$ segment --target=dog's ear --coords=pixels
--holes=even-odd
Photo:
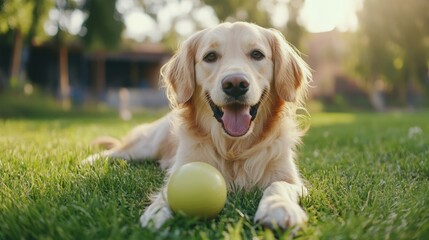
[[[304,96],[305,96],[308,85],[311,78],[311,72],[308,66],[304,61],[286,40],[280,32],[276,30],[270,30],[270,42],[273,54],[274,74],[274,86],[279,96],[286,101],[291,102],[302,101]]]
[[[162,67],[161,72],[162,81],[167,91],[167,96],[171,104],[175,106],[185,103],[190,100],[194,92],[195,88],[195,51],[198,44],[199,34],[195,34],[183,43],[179,48],[179,49],[169,61]]]

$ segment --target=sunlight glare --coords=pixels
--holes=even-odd
[[[334,30],[336,28],[340,31],[356,31],[358,23],[356,13],[356,11],[360,8],[362,0],[326,0],[322,1],[318,0],[306,0],[303,8],[301,11],[300,19],[308,31],[316,33],[319,32],[325,32]]]
[[[196,27],[194,22],[192,20],[188,19],[185,19],[177,21],[175,27],[175,31],[182,36],[188,36],[192,34],[192,33],[196,31]]]
[[[193,11],[192,15],[195,20],[203,27],[205,28],[212,27],[220,23],[212,7],[206,6],[204,6],[200,8]]]
[[[140,9],[136,9],[129,12],[124,16],[124,22],[126,26],[125,33],[124,33],[126,37],[132,38],[138,41],[144,41],[148,37],[153,41],[158,41],[162,38],[161,34],[157,29],[157,25],[155,21],[151,17],[146,14]]]
[[[275,5],[274,9],[272,10],[271,23],[272,23],[274,27],[280,28],[286,25],[288,21],[289,17],[289,12],[286,4],[280,4],[282,3]]]

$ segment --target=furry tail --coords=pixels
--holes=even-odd
[[[118,140],[118,139],[108,136],[102,136],[98,137],[91,142],[91,146],[96,146],[107,150],[112,149],[121,145],[121,141]]]

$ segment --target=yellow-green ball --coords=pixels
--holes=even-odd
[[[169,205],[172,211],[176,213],[182,213],[188,216],[203,218],[211,218],[216,217],[223,208],[226,202],[227,190],[224,178],[218,170],[209,164],[201,162],[192,162],[182,166],[173,173],[167,186],[167,197]]]

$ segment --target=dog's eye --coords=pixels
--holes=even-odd
[[[253,50],[255,51],[252,51],[250,55],[252,59],[259,61],[263,59],[265,56],[262,52],[258,50]]]
[[[208,63],[212,63],[217,61],[218,58],[218,54],[215,52],[209,52],[208,54],[204,56],[203,60]]]

